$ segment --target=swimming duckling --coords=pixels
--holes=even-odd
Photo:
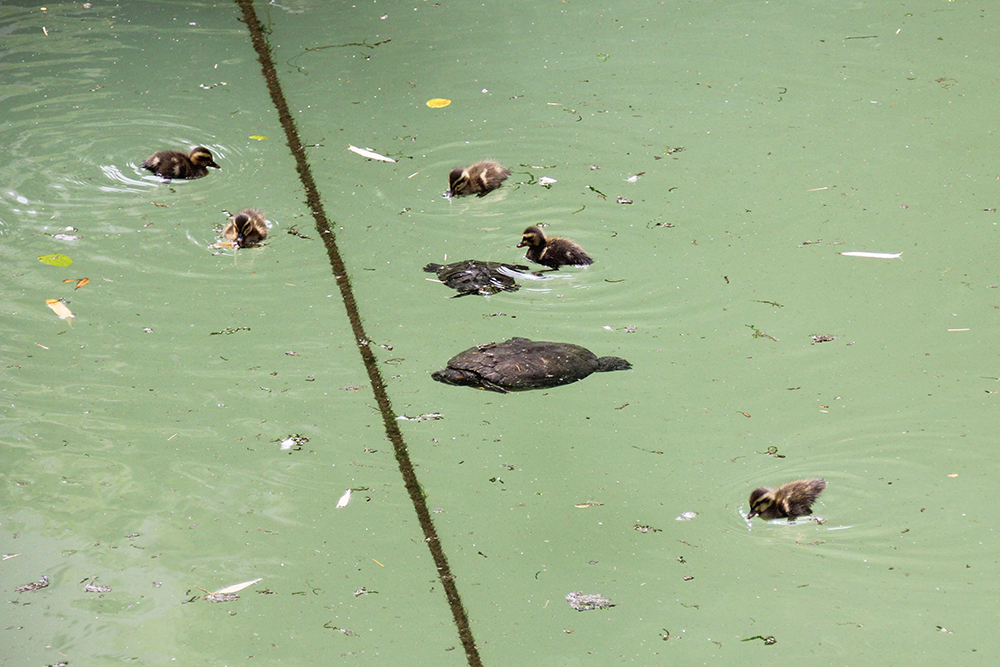
[[[192,149],[188,155],[175,151],[162,151],[155,153],[144,161],[141,166],[155,174],[167,179],[195,179],[203,177],[208,173],[207,167],[222,169],[215,161],[211,152],[203,146],[197,146]]]
[[[244,210],[231,218],[222,231],[224,237],[232,242],[233,246],[237,248],[255,246],[265,239],[269,232],[266,222],[264,213],[258,209],[253,208]]]
[[[458,195],[477,194],[481,197],[498,188],[510,176],[511,171],[499,163],[486,160],[474,164],[466,168],[454,168],[449,175],[449,187],[444,196],[448,198]]]
[[[531,261],[548,267],[552,270],[558,270],[561,265],[580,266],[587,266],[594,262],[579,245],[569,239],[554,237],[547,239],[539,227],[532,226],[523,231],[522,239],[517,248],[528,247],[526,258]]]
[[[794,481],[784,485],[775,490],[767,488],[758,488],[752,492],[749,499],[750,511],[747,516],[748,520],[758,516],[768,519],[788,518],[790,522],[798,516],[808,515],[812,513],[811,506],[827,485],[826,479],[808,479]]]

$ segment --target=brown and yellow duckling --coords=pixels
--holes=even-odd
[[[220,169],[209,149],[203,146],[196,146],[186,155],[178,151],[162,151],[155,153],[144,161],[140,166],[165,179],[195,179],[203,177],[208,173],[208,167]]]
[[[747,516],[748,520],[758,516],[767,519],[787,518],[790,522],[797,517],[812,514],[811,505],[828,485],[825,479],[807,479],[794,481],[781,486],[777,489],[759,488],[752,492],[749,499],[750,510]]]
[[[449,198],[456,196],[475,194],[481,197],[501,186],[502,182],[510,176],[511,171],[497,162],[487,160],[473,164],[466,168],[454,168],[449,175],[449,188],[445,193],[445,197]]]
[[[257,245],[267,237],[269,232],[264,213],[258,209],[249,208],[230,218],[223,230],[223,236],[232,243],[234,247],[239,248],[251,247]]]
[[[575,266],[587,266],[594,262],[579,245],[568,239],[557,237],[546,238],[541,229],[536,226],[530,226],[523,232],[522,239],[517,248],[528,247],[526,258],[531,261],[548,267],[552,270],[558,270],[560,266],[566,265]]]

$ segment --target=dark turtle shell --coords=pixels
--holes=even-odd
[[[538,341],[517,337],[502,343],[492,343],[476,346],[460,353],[448,361],[447,368],[433,373],[432,378],[440,382],[461,386],[469,386],[504,393],[515,391],[553,387],[581,380],[594,372],[631,369],[631,364],[624,359],[608,356],[599,358],[586,348],[574,344]]]
[[[511,276],[501,271],[527,272],[531,270],[527,266],[474,260],[467,260],[444,265],[432,263],[425,266],[424,271],[437,274],[438,279],[449,287],[458,291],[460,296],[471,294],[490,295],[503,291],[516,291],[520,287]]]

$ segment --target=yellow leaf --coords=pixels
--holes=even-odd
[[[47,299],[46,303],[57,316],[65,320],[71,324],[75,316],[63,302],[57,299]]]
[[[451,100],[443,98],[434,98],[426,102],[426,105],[431,108],[442,108],[447,106],[451,104]]]
[[[260,135],[251,135],[249,138],[256,140],[262,141],[268,139],[268,137]]]
[[[68,256],[60,254],[52,254],[48,255],[39,256],[37,260],[50,265],[60,267],[67,267],[72,264],[73,260]]]

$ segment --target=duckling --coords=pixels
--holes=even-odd
[[[510,176],[511,171],[497,162],[486,160],[473,164],[466,168],[454,168],[449,175],[449,187],[444,196],[448,198],[458,195],[478,194],[479,198],[498,188]]]
[[[215,161],[211,152],[203,146],[197,146],[192,149],[188,155],[175,151],[162,151],[155,153],[144,161],[141,166],[149,171],[166,179],[195,179],[203,177],[208,173],[207,167],[222,169]]]
[[[222,231],[224,237],[233,243],[234,247],[243,248],[257,245],[267,237],[269,232],[265,219],[264,213],[258,209],[252,208],[244,210],[231,218]]]
[[[781,486],[777,489],[759,488],[752,492],[749,499],[750,511],[747,516],[748,520],[758,516],[767,519],[789,518],[789,523],[798,516],[808,515],[812,513],[811,506],[827,485],[826,479],[807,479],[794,481]]]
[[[554,237],[547,239],[539,227],[531,225],[523,233],[521,242],[516,247],[528,247],[526,258],[531,261],[548,267],[552,270],[558,270],[561,265],[582,266],[590,265],[594,262],[579,245],[569,239]]]

